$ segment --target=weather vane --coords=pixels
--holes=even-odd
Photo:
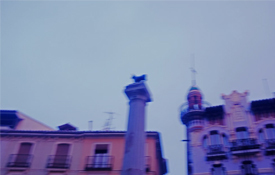
[[[190,67],[191,71],[192,85],[193,86],[197,85],[196,84],[196,75],[197,71],[195,69],[195,58],[193,53],[191,56],[191,62],[193,63],[191,69]]]
[[[137,76],[133,75],[132,78],[135,82],[135,83],[143,81],[147,80],[146,79],[146,74],[139,76]]]

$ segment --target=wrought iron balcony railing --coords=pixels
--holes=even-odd
[[[11,154],[9,158],[9,160],[7,164],[7,167],[11,167],[26,168],[30,167],[31,162],[32,158],[32,155],[28,154]]]
[[[92,156],[88,156],[87,159],[85,170],[87,171],[100,170],[104,171],[108,170],[112,170],[113,162],[113,156],[102,155],[98,154],[100,155]]]
[[[271,155],[275,155],[275,139],[266,139],[265,142],[265,155],[268,155],[266,156]]]
[[[48,159],[47,166],[47,168],[52,168],[67,169],[70,167],[71,161],[71,156],[65,155],[50,155]]]
[[[208,148],[208,154],[215,154],[224,153],[223,145],[221,144],[218,144],[214,145],[209,145]]]
[[[231,143],[232,145],[233,146],[229,149],[232,151],[246,150],[253,149],[258,149],[260,148],[260,144],[258,144],[256,139],[252,138],[249,138],[245,139],[239,139],[235,140]]]
[[[86,164],[85,169],[87,171],[108,171],[112,170],[113,164],[113,160],[114,160],[113,156],[103,155],[99,155],[101,154],[93,156],[88,156],[86,160]],[[151,170],[151,157],[146,155],[145,160],[146,172],[150,172]]]
[[[266,148],[275,148],[275,139],[266,139]]]
[[[215,145],[209,145],[208,147],[207,158],[206,156],[208,162],[209,161],[220,160],[227,159],[227,155],[225,151],[224,150],[224,146],[221,144],[217,144]]]

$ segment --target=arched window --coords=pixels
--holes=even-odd
[[[198,96],[194,95],[194,103],[197,104],[198,102],[197,97]]]
[[[226,172],[225,167],[222,166],[222,164],[214,164],[212,169],[211,170],[212,175],[226,175]]]
[[[249,138],[249,134],[246,127],[238,127],[237,129],[236,127],[237,139],[245,139]]]
[[[217,130],[213,130],[215,131],[210,131],[210,137],[211,145],[217,145],[221,143],[220,138],[220,136]]]
[[[267,139],[275,139],[275,129],[273,124],[267,124],[266,127],[266,131]]]
[[[248,160],[247,161],[243,161],[241,167],[242,175],[258,175],[257,169],[255,164],[253,164],[253,162]]]

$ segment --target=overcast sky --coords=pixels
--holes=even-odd
[[[1,109],[7,109],[18,110],[27,115],[40,121],[53,128],[69,122],[80,130],[88,130],[88,121],[93,121],[93,130],[101,130],[108,116],[105,112],[111,111],[116,113],[113,123],[114,130],[125,130],[127,125],[128,109],[128,100],[123,91],[126,85],[132,83],[130,77],[134,74],[138,75],[147,74],[147,84],[151,92],[153,101],[147,105],[147,117],[146,126],[147,130],[161,132],[163,154],[168,160],[169,175],[186,174],[185,143],[180,141],[185,138],[185,128],[179,120],[179,106],[186,101],[186,96],[191,84],[191,55],[194,54],[197,73],[197,84],[204,96],[204,100],[214,105],[222,105],[221,93],[229,94],[234,90],[240,92],[249,91],[248,101],[274,97],[275,88],[275,1],[269,1],[174,1],[170,2],[162,1],[103,1],[84,1],[80,2],[72,1],[3,1],[1,3]]]

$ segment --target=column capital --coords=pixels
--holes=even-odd
[[[127,86],[126,87],[124,91],[127,96],[129,99],[130,100],[138,98],[140,99],[144,99],[145,102],[150,102],[152,101],[149,90],[148,89],[146,86],[145,81],[139,81],[141,82],[136,82],[131,84]]]

